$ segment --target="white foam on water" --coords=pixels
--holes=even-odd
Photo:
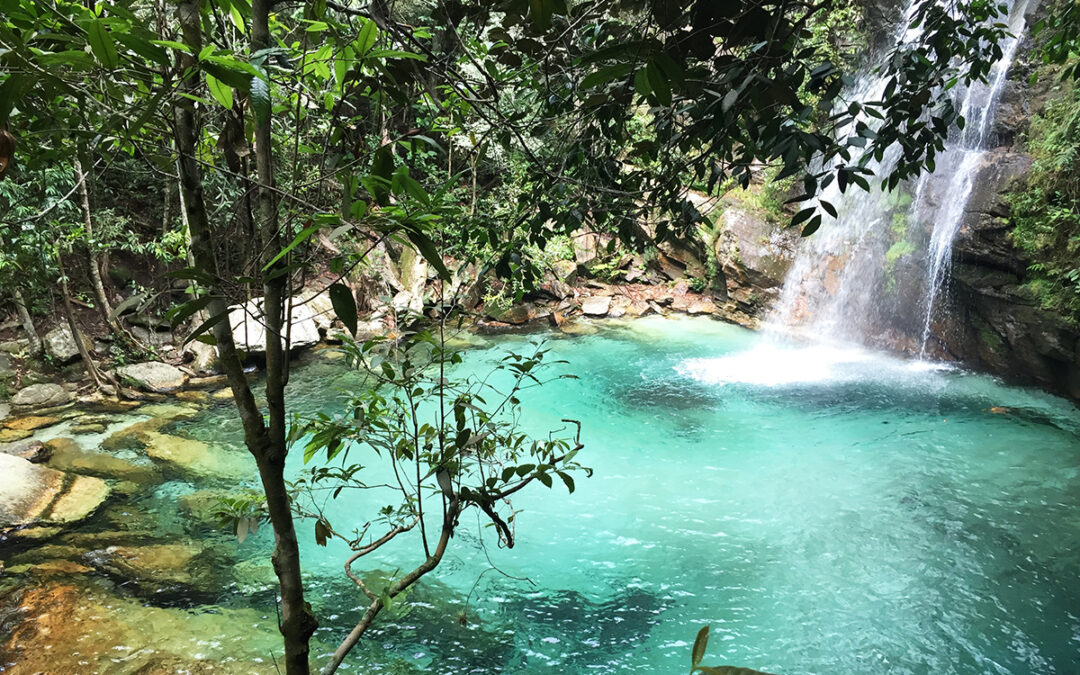
[[[742,352],[715,358],[693,358],[684,360],[675,367],[677,373],[703,383],[716,385],[737,384],[770,387],[798,384],[828,384],[898,378],[906,375],[927,376],[952,368],[946,364],[924,361],[906,361],[857,347],[820,344],[801,346],[766,343]]]

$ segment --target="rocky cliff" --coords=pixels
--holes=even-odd
[[[953,263],[943,311],[933,328],[943,354],[1016,383],[1035,385],[1080,400],[1080,326],[1064,313],[1051,308],[1031,289],[1033,254],[1020,248],[1015,241],[1017,222],[1010,210],[1010,194],[1025,192],[1034,161],[1025,143],[1029,121],[1061,94],[1054,85],[1055,78],[1045,73],[1033,84],[1029,81],[1038,59],[1030,37],[1024,47],[1025,54],[1016,65],[995,116],[995,130],[1001,146],[987,154],[978,174],[961,229],[953,245]]]

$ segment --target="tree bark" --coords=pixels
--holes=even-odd
[[[61,258],[61,253],[57,250],[55,254],[60,275],[62,302],[68,326],[87,373],[93,382],[96,388],[101,389],[103,383],[101,374],[86,348],[84,338],[75,320],[67,276]]]
[[[112,309],[102,282],[100,262],[95,246],[93,225],[88,195],[87,180],[79,154],[75,152],[74,161],[74,167],[80,195],[80,203],[86,235],[89,240],[87,245],[88,253],[89,274],[98,304],[98,308],[103,320],[115,333],[119,333],[119,324],[111,317]]]
[[[256,461],[266,497],[275,538],[273,562],[281,590],[281,623],[285,652],[285,672],[289,675],[307,675],[309,671],[309,640],[318,625],[304,598],[300,570],[299,549],[284,477],[287,447],[284,390],[287,380],[287,361],[281,333],[285,276],[268,270],[264,288],[264,311],[267,324],[266,335],[268,425],[264,421],[244,374],[227,318],[213,326],[221,363],[230,384],[244,429],[246,445]],[[188,99],[178,96],[174,111],[174,124],[179,158],[180,176],[191,241],[191,252],[197,266],[214,276],[217,268],[210,226],[203,197],[201,169],[195,159],[196,129],[193,103]],[[280,248],[266,248],[278,242],[276,209],[272,189],[270,120],[266,119],[256,123],[259,178],[259,226],[261,241],[250,242],[263,257],[275,255]],[[185,0],[179,4],[178,14],[184,40],[197,55],[201,48],[201,30],[198,6],[194,0]],[[253,51],[269,43],[269,1],[255,0],[252,10],[252,31]],[[180,89],[190,93],[196,89],[197,64],[190,54],[180,53],[179,67],[188,74]],[[227,315],[227,304],[214,283],[210,289],[212,300],[207,306],[211,317]]]
[[[19,288],[15,287],[11,292],[18,316],[23,329],[30,343],[31,354],[36,356],[42,353],[43,349],[43,343],[37,332],[24,297]]]

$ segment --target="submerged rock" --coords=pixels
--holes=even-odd
[[[154,418],[165,419],[170,421],[190,419],[194,417],[199,413],[199,409],[188,405],[181,405],[166,403],[145,405],[138,409],[139,414],[147,415]]]
[[[71,395],[62,385],[51,383],[45,383],[31,385],[18,391],[12,399],[12,404],[17,407],[28,408],[59,406],[68,403],[71,399]]]
[[[18,665],[11,674],[32,673],[107,673],[111,675],[175,675],[180,672],[195,675],[270,675],[277,672],[271,660],[264,657],[281,642],[274,617],[253,609],[217,608],[213,613],[148,606],[145,602],[109,593],[104,584],[83,577],[61,580],[55,578],[17,593],[4,608],[4,615],[21,618],[0,642],[0,650]]]
[[[200,477],[243,479],[251,478],[254,474],[254,463],[248,455],[218,447],[213,447],[201,441],[162,433],[152,432],[147,437],[148,442],[145,449],[148,456],[181,472]]]
[[[55,438],[45,444],[52,453],[47,465],[56,469],[86,475],[130,481],[142,485],[158,482],[162,479],[161,471],[153,465],[143,465],[99,452],[95,452],[84,449],[75,441],[65,438]]]
[[[203,548],[193,542],[157,544],[138,546],[113,546],[87,554],[86,558],[94,567],[114,576],[133,583],[144,592],[155,594],[183,590],[178,587],[188,587],[212,594],[217,590],[211,571],[210,561]]]
[[[177,400],[189,403],[204,404],[208,403],[210,400],[210,396],[208,392],[200,390],[194,390],[190,391],[184,391],[178,392],[175,396]]]
[[[107,430],[107,426],[105,424],[97,423],[85,423],[81,422],[73,425],[70,429],[71,433],[76,435],[97,434],[103,433]]]
[[[108,451],[133,450],[138,450],[145,448],[151,438],[149,434],[157,431],[173,421],[164,417],[156,417],[136,423],[115,432],[108,437],[102,442],[101,447]]]
[[[168,392],[183,387],[188,379],[188,375],[174,366],[156,361],[152,361],[121,366],[116,371],[121,380],[134,385],[137,388],[153,392]]]
[[[0,526],[20,526],[35,523],[69,523],[84,519],[93,513],[109,496],[110,490],[107,484],[99,478],[69,474],[30,462],[22,458],[6,454],[0,454]]]

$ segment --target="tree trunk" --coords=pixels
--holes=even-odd
[[[298,545],[282,476],[288,449],[286,421],[285,390],[289,377],[289,362],[286,311],[287,266],[289,262],[287,256],[265,270],[263,306],[266,324],[266,397],[268,409],[268,454],[260,466],[275,533],[274,567],[279,579],[282,597],[282,630],[285,641],[287,671],[290,675],[309,672],[309,639],[318,625],[304,599]],[[266,267],[282,248],[274,185],[270,113],[263,116],[255,115],[255,150],[258,181],[257,228],[261,235],[262,267]],[[271,46],[269,27],[270,0],[254,0],[252,6],[251,51],[255,53]],[[279,505],[272,503],[275,498],[281,500]],[[276,491],[276,486],[280,486],[280,497]]]
[[[112,310],[102,283],[100,261],[95,247],[94,234],[87,185],[87,177],[78,153],[74,157],[74,166],[80,194],[80,204],[88,242],[88,254],[89,274],[98,304],[99,312],[105,322],[115,333],[119,334],[119,326],[111,316]]]
[[[36,356],[42,353],[43,349],[43,344],[41,339],[37,333],[31,316],[28,309],[25,299],[18,287],[12,288],[12,296],[19,319],[30,343],[31,354]]]
[[[67,275],[62,262],[60,252],[56,250],[55,254],[60,275],[62,302],[68,325],[86,371],[97,388],[101,389],[103,383],[101,374],[86,348],[84,338],[75,321]]]
[[[283,474],[287,449],[284,391],[288,377],[287,353],[281,334],[286,277],[276,267],[269,270],[264,286],[264,305],[266,336],[268,424],[264,424],[262,412],[256,404],[239,359],[228,320],[219,321],[213,328],[221,363],[231,387],[245,433],[245,443],[256,460],[267,501],[275,537],[273,560],[281,591],[281,627],[285,649],[285,672],[289,675],[309,674],[309,640],[318,625],[304,599],[298,545]],[[202,173],[195,159],[196,127],[192,101],[177,96],[174,112],[174,123],[179,160],[181,183],[191,239],[191,252],[196,264],[216,278],[217,264],[202,189]],[[256,134],[259,187],[258,217],[261,240],[248,243],[268,261],[280,249],[272,178],[270,122],[268,117],[256,122]],[[201,48],[201,30],[198,6],[193,0],[182,1],[177,12],[185,43],[197,54]],[[252,5],[252,39],[254,51],[269,45],[269,1],[257,0]],[[211,318],[227,313],[227,304],[217,288],[211,287],[208,308]],[[197,72],[197,64],[191,54],[179,54],[180,72]],[[181,84],[181,91],[194,92],[198,82],[190,77]]]

